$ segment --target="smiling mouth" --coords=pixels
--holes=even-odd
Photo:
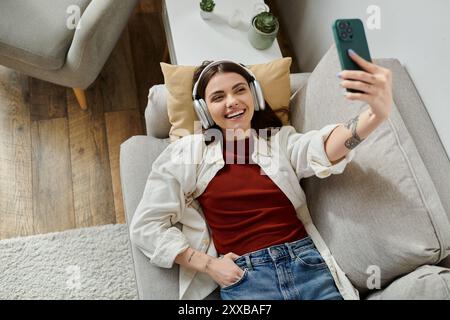
[[[229,120],[232,120],[240,118],[245,114],[246,110],[244,110],[246,109],[235,112],[230,115],[226,115],[225,118]]]

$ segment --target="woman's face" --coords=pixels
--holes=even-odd
[[[225,73],[218,73],[213,76],[208,83],[205,89],[205,99],[209,111],[216,124],[223,130],[229,129],[234,131],[241,128],[245,132],[251,128],[251,120],[253,116],[254,110],[253,98],[248,83],[244,77],[237,73],[231,72]]]

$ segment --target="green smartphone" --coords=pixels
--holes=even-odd
[[[367,61],[372,62],[363,24],[360,19],[337,19],[332,26],[333,34],[342,70],[363,70],[348,56],[348,49],[351,49]],[[361,91],[353,89],[347,89],[348,92],[361,92]]]

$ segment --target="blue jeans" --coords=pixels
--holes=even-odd
[[[302,239],[289,243],[277,245],[245,254],[236,259],[235,262],[244,272],[243,276],[236,282],[220,289],[220,295],[223,300],[319,300],[339,300],[343,299],[337,288],[327,265],[309,236]]]

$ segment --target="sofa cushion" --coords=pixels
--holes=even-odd
[[[192,96],[193,78],[196,66],[180,66],[161,63],[161,68],[164,75],[165,84],[168,91],[167,107],[169,119],[172,125],[170,132],[171,142],[189,133],[194,133],[194,121],[199,121],[193,106]],[[280,112],[289,107],[290,89],[290,80],[289,73],[292,58],[286,57],[263,64],[249,66],[249,68],[254,74],[260,83],[266,100],[280,118],[284,124],[289,124],[287,113]]]
[[[410,134],[414,141],[418,151],[432,179],[448,217],[450,220],[450,160],[439,137],[431,119],[408,73],[397,60],[389,59],[381,59],[383,65],[391,70],[396,75],[393,79],[393,84],[396,90],[396,95],[395,100],[397,108]],[[439,264],[450,269],[450,255]]]
[[[448,255],[450,244],[450,224],[433,182],[394,103],[390,118],[377,128],[356,150],[355,156],[342,175],[331,176],[327,179],[309,178],[301,181],[313,220],[340,266],[363,296],[368,290],[366,283],[370,273],[366,273],[370,266],[378,266],[381,271],[381,285],[385,286],[394,279],[415,269],[420,265],[436,263]],[[364,102],[346,100],[339,85],[339,80],[335,75],[341,70],[336,50],[333,45],[312,73],[307,84],[295,97],[296,103],[296,111],[291,120],[299,131],[307,131],[320,128],[329,123],[345,122],[368,107]],[[394,86],[394,101],[401,95],[407,95],[411,93]]]
[[[367,297],[368,300],[450,300],[450,269],[436,266],[424,265],[412,272],[394,281],[385,289],[376,291]]]
[[[53,70],[61,68],[65,62],[65,58],[71,43],[75,30],[67,28],[67,20],[70,21],[71,14],[66,12],[70,5],[74,5],[80,7],[80,16],[92,0],[42,0],[38,1],[32,0],[2,0],[0,3],[0,61],[2,56],[21,61],[39,68]]]

